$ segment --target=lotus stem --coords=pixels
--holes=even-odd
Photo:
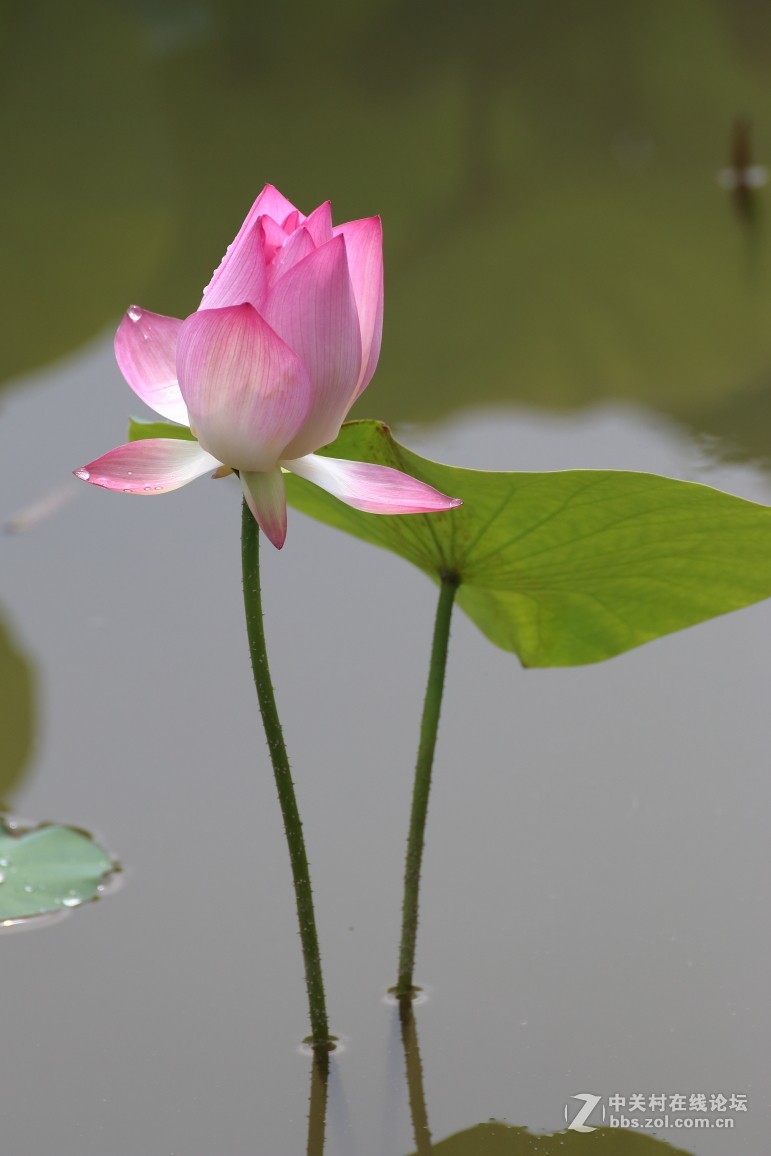
[[[334,1046],[334,1040],[330,1037],[308,861],[298,807],[269,668],[264,631],[259,568],[259,528],[245,501],[242,513],[242,564],[244,599],[247,629],[253,674],[283,818],[292,871],[303,955],[311,1025],[311,1036],[307,1041],[315,1052],[329,1050]]]
[[[452,611],[459,580],[458,576],[452,573],[444,573],[441,577],[441,585],[436,614],[427,686],[423,709],[419,745],[416,764],[405,868],[402,931],[397,985],[393,990],[397,997],[410,997],[417,991],[413,982],[419,909],[419,888],[432,769],[441,709],[446,667]]]

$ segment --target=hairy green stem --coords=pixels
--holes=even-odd
[[[320,956],[308,862],[297,802],[269,669],[264,632],[259,569],[259,528],[245,501],[242,516],[242,561],[243,585],[247,630],[253,673],[283,818],[292,871],[304,962],[312,1031],[309,1042],[314,1050],[325,1050],[333,1046],[329,1031]]]
[[[413,791],[405,870],[402,927],[398,982],[393,990],[398,997],[410,996],[415,990],[413,979],[418,921],[420,876],[433,762],[442,702],[452,610],[459,581],[456,575],[443,573],[435,622],[427,688],[424,703]]]

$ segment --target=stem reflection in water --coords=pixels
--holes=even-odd
[[[417,1156],[430,1156],[433,1151],[432,1140],[428,1120],[423,1081],[423,1072],[418,1040],[413,1000],[411,995],[399,997],[398,1003],[411,1117]]]
[[[307,1156],[323,1156],[324,1149],[330,1060],[329,1051],[319,1049],[314,1052],[311,1062],[311,1076],[309,1106],[308,1129]]]

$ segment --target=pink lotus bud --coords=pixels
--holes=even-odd
[[[282,471],[295,471],[356,507],[377,513],[408,513],[447,509],[459,503],[408,476],[386,467],[315,457],[313,452],[335,439],[351,406],[372,378],[380,352],[383,310],[382,228],[377,216],[333,227],[329,202],[305,217],[272,186],[265,186],[203,294],[198,311],[182,321],[130,307],[118,330],[115,343],[117,361],[131,389],[161,416],[189,425],[199,444],[160,438],[122,446],[77,472],[79,477],[109,489],[148,494],[174,489],[213,469],[238,470],[247,502],[266,535],[280,548],[286,535],[286,504]]]

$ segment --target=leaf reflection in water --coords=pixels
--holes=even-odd
[[[599,1127],[587,1134],[571,1131],[537,1135],[524,1128],[497,1121],[481,1123],[436,1142],[432,1142],[424,1090],[423,1073],[413,999],[404,996],[398,1003],[411,1117],[416,1147],[412,1156],[574,1156],[597,1152],[606,1153],[610,1156],[691,1156],[687,1152],[653,1137],[618,1128]]]

